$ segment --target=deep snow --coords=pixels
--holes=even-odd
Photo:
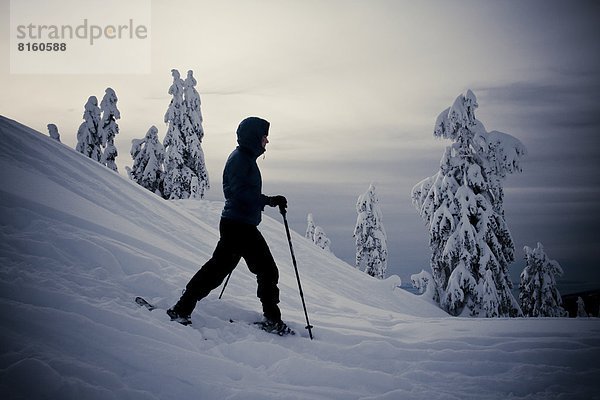
[[[259,318],[260,305],[255,296],[255,282],[243,263],[235,270],[222,300],[218,300],[218,290],[197,305],[191,328],[170,322],[162,310],[148,311],[135,305],[133,298],[139,294],[163,308],[173,304],[190,276],[209,257],[218,238],[217,226],[222,203],[201,201],[165,201],[96,162],[39,133],[0,116],[0,208],[0,397],[4,399],[500,399],[599,399],[600,319],[479,319],[451,318],[424,299],[397,288],[398,277],[380,281],[363,274],[297,234],[292,235],[315,340],[311,342],[304,328],[304,318],[283,226],[279,221],[265,216],[260,228],[271,247],[280,270],[283,317],[301,336],[280,338],[243,323],[229,323],[229,319],[252,321]]]

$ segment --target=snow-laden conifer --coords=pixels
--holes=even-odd
[[[308,239],[319,247],[330,252],[331,252],[331,240],[327,237],[323,228],[315,225],[313,216],[310,212],[307,217],[307,228],[305,236]]]
[[[419,293],[423,295],[430,300],[433,300],[434,296],[434,286],[432,275],[428,272],[423,269],[420,273],[411,275],[411,282],[413,287],[417,289]]]
[[[589,316],[585,308],[585,303],[582,297],[579,296],[577,299],[577,318],[588,318]]]
[[[53,139],[59,142],[61,141],[60,139],[60,135],[58,131],[58,129],[56,125],[51,123],[51,124],[46,125],[49,132],[49,136]]]
[[[387,238],[382,221],[382,214],[379,204],[379,200],[375,190],[375,186],[372,183],[366,193],[359,196],[356,204],[357,214],[358,214],[353,237],[355,238],[356,250],[356,267],[363,270],[368,274],[383,280],[386,276],[387,264]]]
[[[96,96],[90,96],[85,104],[83,117],[84,121],[80,126],[77,133],[77,141],[76,150],[88,157],[100,162],[102,154],[101,141],[100,136],[101,132],[100,119],[100,110],[98,106],[98,102]]]
[[[115,92],[112,88],[106,88],[104,97],[101,102],[100,107],[102,114],[102,127],[100,133],[100,141],[104,149],[101,160],[101,163],[114,171],[118,171],[115,159],[119,155],[114,143],[115,136],[119,133],[119,128],[116,122],[117,119],[120,119],[120,112],[117,107],[117,103],[118,99]]]
[[[192,174],[192,179],[196,178],[197,182],[192,197],[202,199],[210,186],[208,174],[205,163],[204,153],[201,146],[204,133],[202,124],[203,120],[201,110],[201,102],[199,94],[195,88],[197,82],[193,75],[193,71],[189,70],[184,83],[183,90],[185,113],[182,123],[182,133],[185,139],[186,148],[184,154],[184,163],[190,170]]]
[[[101,160],[101,163],[106,166],[113,171],[118,172],[118,168],[116,164],[115,160],[118,155],[117,149],[113,141],[107,143],[106,147],[103,152]]]
[[[537,243],[537,247],[533,249],[527,246],[524,247],[526,265],[520,276],[521,281],[519,286],[520,292],[519,297],[522,311],[525,316],[536,317],[563,317],[568,315],[562,306],[562,298],[557,288],[556,278],[562,275],[563,271],[560,265],[557,261],[551,259],[547,256],[541,243]]]
[[[475,95],[470,90],[457,97],[452,106],[445,110],[438,116],[434,130],[434,136],[451,140],[452,144],[446,148],[440,163],[440,172],[418,183],[412,190],[413,203],[429,227],[432,276],[435,287],[434,298],[445,310],[454,315],[489,316],[518,316],[521,312],[518,303],[511,292],[512,285],[508,270],[509,265],[514,259],[514,244],[504,218],[502,181],[509,174],[520,170],[520,160],[527,153],[521,142],[510,135],[496,131],[488,132],[480,121],[475,118],[475,110],[478,106]]]
[[[165,156],[164,149],[158,138],[158,131],[156,127],[152,125],[143,139],[136,139],[132,140],[132,147],[130,153],[133,159],[133,166],[126,169],[130,178],[139,184],[157,195],[162,196],[162,189],[164,176],[163,165]]]
[[[314,221],[314,219],[312,213],[309,213],[307,217],[307,227],[306,231],[305,236],[308,239],[312,242],[314,242],[315,229],[316,227]]]
[[[190,187],[190,194],[189,198],[192,199],[202,199],[204,195],[204,192],[200,184],[197,176],[193,176],[192,179]]]
[[[330,245],[331,247],[331,242],[329,238],[327,237],[323,228],[319,226],[316,226],[315,229],[313,242],[319,247],[329,252],[331,252]]]
[[[185,165],[186,144],[184,135],[182,131],[185,117],[185,107],[183,99],[184,82],[180,77],[179,73],[176,69],[172,69],[173,82],[169,89],[168,93],[172,95],[172,98],[164,118],[164,122],[168,124],[168,127],[163,144],[165,149],[165,173],[163,197],[167,199],[184,199],[189,197],[190,193],[190,186],[193,174],[191,170]]]

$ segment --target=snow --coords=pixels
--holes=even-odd
[[[255,281],[243,264],[235,270],[221,301],[217,290],[201,302],[192,316],[194,326],[186,327],[170,322],[162,310],[148,311],[132,301],[139,294],[163,309],[173,304],[198,266],[208,259],[218,238],[217,225],[222,203],[203,201],[165,201],[122,176],[54,140],[6,118],[0,116],[0,173],[2,181],[0,200],[0,398],[7,399],[513,399],[599,399],[600,324],[597,318],[474,319],[449,317],[429,301],[398,288],[399,277],[377,280],[351,267],[294,232],[292,238],[315,340],[309,340],[283,225],[278,221],[265,216],[260,228],[269,243],[281,273],[282,316],[300,335],[282,338],[260,331],[246,323],[260,318]]]

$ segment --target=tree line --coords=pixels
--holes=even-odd
[[[129,178],[150,191],[166,199],[202,199],[210,187],[208,174],[205,163],[204,153],[201,145],[204,135],[200,96],[195,87],[197,83],[192,70],[188,71],[186,79],[182,79],[178,71],[174,68],[171,72],[173,80],[168,92],[172,97],[164,117],[164,121],[168,127],[162,144],[158,137],[158,130],[153,124],[142,139],[133,139],[130,152],[134,165],[126,168]],[[117,121],[121,116],[117,105],[118,99],[114,90],[110,87],[105,90],[105,94],[99,106],[97,96],[90,96],[84,106],[83,121],[78,129],[76,151],[106,166],[112,170],[118,172],[115,160],[118,154],[114,141],[119,129]],[[55,124],[48,124],[49,136],[60,142],[60,135]]]

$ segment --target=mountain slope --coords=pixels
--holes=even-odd
[[[193,328],[171,323],[161,310],[149,312],[134,305],[133,298],[139,294],[163,308],[171,306],[193,273],[209,258],[218,238],[217,226],[222,203],[200,201],[165,201],[110,170],[39,133],[0,116],[0,179],[0,315],[1,319],[0,392],[1,398],[124,399],[252,399],[467,398],[480,399],[521,398],[590,397],[599,368],[587,361],[600,356],[597,320],[476,320],[452,318],[422,299],[397,288],[397,276],[381,281],[369,277],[293,233],[293,240],[308,308],[316,340],[310,342],[304,328],[304,317],[282,223],[266,216],[260,227],[279,265],[283,317],[302,336],[281,338],[261,332],[246,323],[260,318],[255,280],[242,262],[234,272],[222,300],[217,300],[218,290],[199,303],[193,317]]]

